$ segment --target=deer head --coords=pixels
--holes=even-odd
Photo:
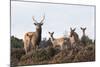
[[[54,32],[48,32],[50,36],[50,38],[54,38],[53,37]]]
[[[86,26],[85,28],[80,27],[80,28],[83,32],[83,35],[85,35]]]
[[[85,28],[80,27],[82,31],[85,31],[86,30],[86,26]]]
[[[73,34],[74,35],[75,32],[73,32],[77,29],[76,28],[72,29],[73,28],[70,28],[71,32],[70,31],[70,36],[71,38]]]
[[[34,19],[34,15],[32,18],[35,23],[34,24],[36,27],[36,29],[41,29],[41,27],[43,24],[43,22],[45,18],[45,16],[43,16],[40,22],[38,22]]]

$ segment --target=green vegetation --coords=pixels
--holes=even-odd
[[[91,39],[87,36],[82,36],[81,41],[82,43],[86,45],[89,44],[93,44],[92,39]]]
[[[22,39],[19,39],[13,36],[11,36],[11,48],[23,48],[23,43]]]
[[[47,46],[42,48],[42,47],[38,49],[34,50],[32,50],[29,52],[27,53],[29,54],[25,54],[25,52],[23,48],[23,44],[22,40],[19,39],[13,36],[11,38],[11,65],[31,65],[44,64],[48,64],[63,63],[67,63],[78,62],[82,62],[95,61],[95,44],[89,40],[92,40],[90,39],[87,37],[87,38],[83,38],[84,41],[86,39],[86,45],[84,47],[80,45],[76,46],[74,50],[74,48],[70,49],[67,49],[67,48],[63,50],[56,49],[51,46]],[[48,45],[52,44],[49,39],[47,42],[47,40],[43,40],[42,43],[43,41],[42,46],[43,44]]]

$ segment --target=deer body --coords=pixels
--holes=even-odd
[[[73,35],[71,38],[70,36],[70,41],[71,45],[75,43],[75,40]]]
[[[65,42],[65,39],[64,38],[60,38],[56,39],[53,37],[54,32],[50,33],[49,31],[50,38],[54,48],[57,46],[59,46],[61,47],[62,50]]]
[[[75,44],[79,42],[79,37],[77,33],[74,31],[76,30],[71,28],[70,36],[69,39],[70,37],[70,42],[72,46],[73,46],[77,45]]]
[[[27,53],[30,48],[34,48],[34,49],[38,48],[39,44],[40,44],[41,38],[42,28],[40,27],[44,24],[42,23],[44,19],[44,17],[39,24],[35,19],[34,18],[33,16],[33,21],[35,21],[34,25],[36,26],[36,31],[34,32],[29,32],[25,33],[24,38],[24,48],[26,53],[27,55]]]
[[[36,29],[36,32],[33,32],[34,37],[33,35],[31,41],[31,42],[33,46],[33,48],[38,48],[39,44],[41,40],[41,34],[40,36],[41,32],[41,28],[40,30]]]
[[[86,41],[87,37],[85,34],[85,32],[86,28],[84,28],[80,27],[81,31],[82,29],[83,34],[81,38],[81,42],[85,45],[86,45],[87,39]]]
[[[62,48],[62,47],[64,43],[64,38],[61,38],[57,39],[51,40],[54,45],[53,44],[54,47],[59,46]]]

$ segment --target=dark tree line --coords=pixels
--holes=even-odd
[[[19,39],[13,36],[11,36],[11,48],[23,48],[23,40],[21,39]]]

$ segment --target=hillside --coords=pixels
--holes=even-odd
[[[44,44],[45,46],[41,48],[40,46],[40,48],[36,50],[32,50],[27,54],[25,54],[25,52],[23,48],[23,44],[22,41],[18,40],[20,41],[19,44],[20,42],[20,47],[11,47],[11,64],[12,66],[19,65],[31,65],[46,64],[50,64],[63,63],[67,63],[80,62],[84,62],[95,61],[95,45],[94,43],[90,44],[88,42],[85,46],[81,46],[81,43],[80,45],[75,47],[75,48],[68,49],[64,49],[62,50],[56,49],[51,46],[53,44],[49,42],[51,41],[42,41],[42,45]],[[12,46],[14,43],[11,43]],[[17,40],[18,41],[16,38],[15,41]],[[50,46],[47,46],[48,45]]]

